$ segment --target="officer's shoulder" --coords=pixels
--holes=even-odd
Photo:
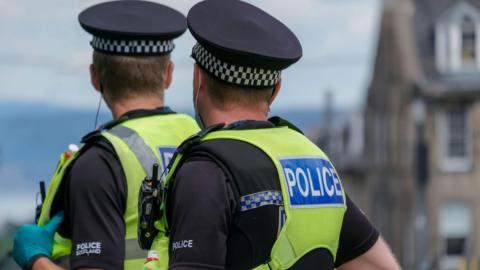
[[[96,129],[86,134],[86,135],[82,137],[81,142],[81,143],[85,144],[89,144],[97,140],[101,137],[102,130],[98,129]]]
[[[217,124],[201,130],[198,132],[192,135],[185,140],[178,146],[177,151],[178,153],[182,154],[191,149],[195,146],[199,145],[201,142],[203,137],[207,135],[209,133],[221,129],[226,125],[222,123],[221,124]]]
[[[94,142],[102,138],[103,136],[102,137],[103,132],[107,131],[112,128],[121,123],[129,119],[128,117],[120,117],[122,118],[112,120],[103,124],[92,131],[86,134],[80,141],[84,144],[89,144]]]
[[[91,132],[90,132],[83,137],[81,141],[84,145],[82,148],[83,152],[93,152],[98,152],[98,154],[104,153],[108,153],[108,154],[113,156],[117,159],[118,159],[115,151],[113,147],[109,141],[103,136],[104,129],[97,129]]]
[[[277,127],[279,127],[284,126],[296,131],[304,135],[303,131],[295,125],[285,119],[278,116],[275,116],[270,118],[267,120]]]
[[[220,130],[225,127],[225,123],[221,123],[209,127],[202,130],[192,135],[180,144],[176,151],[181,154],[182,154],[191,149],[195,146],[197,146],[202,142],[202,138],[211,132]],[[290,122],[280,117],[276,116],[268,119],[268,121],[272,123],[275,127],[280,127],[285,126],[303,135],[304,135],[301,129],[296,126]]]

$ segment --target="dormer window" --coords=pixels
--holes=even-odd
[[[476,29],[474,21],[469,17],[467,16],[463,18],[461,29],[462,27],[462,67],[474,67],[476,64]]]
[[[442,73],[455,73],[476,72],[480,72],[480,48],[477,36],[480,34],[480,11],[466,1],[461,1],[450,7],[442,16],[437,19],[435,27],[435,54],[437,70]]]

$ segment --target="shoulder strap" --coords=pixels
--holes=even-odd
[[[280,117],[276,116],[270,118],[267,120],[276,126],[276,127],[280,127],[285,126],[302,134],[303,136],[304,134],[300,128],[299,128],[290,122]]]
[[[86,144],[99,138],[104,130],[107,130],[115,127],[129,119],[128,117],[120,117],[122,118],[112,120],[108,122],[103,124],[94,130],[88,133],[82,138],[81,142]]]
[[[119,138],[126,144],[127,144],[132,151],[139,160],[144,171],[147,176],[151,177],[152,171],[154,164],[160,164],[158,159],[151,149],[146,143],[140,135],[134,130],[125,126],[121,125],[117,125],[107,132]]]
[[[129,115],[128,113],[117,119],[112,120],[103,124],[94,130],[90,132],[82,138],[81,142],[84,143],[97,137],[100,136],[102,131],[111,129],[128,120],[144,117],[159,115],[176,114],[176,112],[171,110],[168,106],[155,109],[151,110],[140,110],[136,111],[135,115]]]
[[[94,141],[100,137],[101,137],[101,133],[102,131],[101,129],[97,129],[88,133],[81,139],[81,143],[85,144],[92,143],[90,142]]]
[[[174,154],[172,158],[165,171],[167,172],[171,170],[173,165],[174,165],[176,159],[179,154],[182,155],[188,150],[195,146],[199,145],[201,143],[201,139],[207,134],[216,130],[222,129],[225,125],[224,123],[220,123],[209,127],[204,129],[197,133],[192,135],[180,144]]]
[[[186,151],[192,147],[197,145],[200,144],[202,138],[209,133],[215,131],[222,129],[225,125],[224,123],[220,123],[209,127],[204,129],[197,133],[191,136],[181,143],[177,150],[178,153],[182,154]],[[174,160],[175,157],[171,159]]]

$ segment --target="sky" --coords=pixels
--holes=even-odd
[[[303,59],[282,73],[282,90],[272,109],[320,109],[326,91],[333,91],[336,106],[342,108],[359,108],[363,103],[365,93],[369,83],[376,44],[377,30],[381,5],[381,0],[248,0],[282,21],[295,32],[303,46]],[[90,36],[82,30],[77,21],[77,14],[85,8],[101,1],[95,0],[50,0],[46,1],[30,0],[0,0],[0,48],[0,101],[30,102],[79,109],[94,110],[97,105],[99,96],[89,84],[88,66],[91,60]],[[191,107],[192,93],[191,88],[193,60],[189,56],[195,42],[188,30],[182,37],[176,40],[176,48],[172,56],[175,64],[174,83],[166,93],[167,104],[179,110],[186,110]],[[168,5],[187,15],[188,9],[198,0],[159,0],[158,2]]]
[[[333,91],[335,98],[335,106],[345,109],[356,110],[362,105],[365,93],[369,83],[376,44],[381,0],[248,0],[279,19],[296,33],[303,47],[303,58],[298,62],[282,73],[282,89],[272,109],[274,111],[287,110],[320,109],[324,103],[322,101],[326,91]],[[90,87],[88,70],[92,50],[89,44],[91,36],[82,30],[77,21],[77,16],[83,9],[101,1],[95,0],[0,0],[0,106],[7,107],[4,102],[10,102],[41,105],[56,106],[94,112],[98,103],[99,95]],[[166,94],[167,103],[178,111],[191,111],[192,97],[191,89],[193,61],[189,56],[195,41],[187,31],[182,37],[176,40],[176,47],[172,57],[175,64],[174,82]],[[0,196],[0,222],[8,219],[20,221],[30,218],[34,203],[32,190]],[[185,14],[199,0],[155,0],[172,7]],[[11,114],[20,113],[19,110],[10,111]],[[11,175],[12,180],[20,176]],[[23,168],[17,168],[20,173]],[[15,202],[15,208],[10,207]]]

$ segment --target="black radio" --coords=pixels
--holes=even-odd
[[[40,188],[40,192],[39,193],[41,197],[41,200],[42,201],[38,202],[38,192],[37,195],[36,201],[37,205],[35,211],[35,224],[38,224],[39,219],[41,214],[42,208],[45,201],[46,196],[45,187],[45,183],[44,181],[40,181],[39,184]]]
[[[139,195],[139,201],[138,205],[139,209],[138,218],[138,238],[139,244],[142,249],[150,249],[153,240],[159,232],[157,228],[155,228],[154,224],[160,217],[160,205],[163,193],[163,188],[161,185],[161,181],[158,177],[158,172],[159,168],[158,164],[154,164],[152,174],[151,178],[147,175],[142,183]]]

